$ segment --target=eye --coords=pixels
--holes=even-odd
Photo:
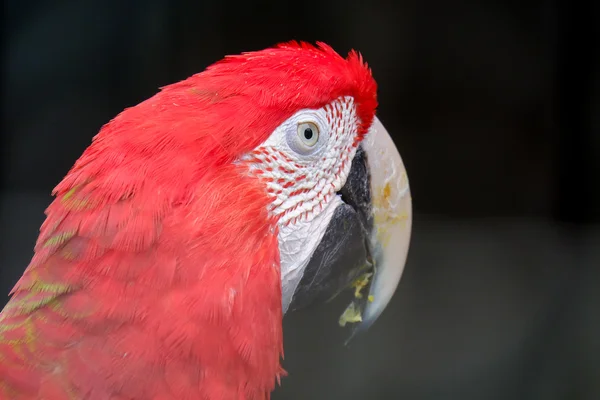
[[[327,126],[322,117],[312,110],[308,111],[304,111],[295,116],[285,128],[285,138],[291,150],[300,155],[307,156],[317,153],[325,147],[328,141],[328,131],[325,127]]]
[[[319,139],[319,128],[314,123],[310,122],[302,122],[298,124],[297,131],[298,136],[301,142],[306,146],[310,148],[314,147],[317,143]]]

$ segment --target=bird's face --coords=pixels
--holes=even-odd
[[[410,239],[412,214],[410,192],[406,172],[399,153],[388,133],[377,118],[362,132],[355,99],[351,96],[343,96],[317,109],[301,109],[280,124],[262,144],[243,158],[249,164],[251,173],[263,182],[271,199],[270,212],[277,217],[278,236],[281,267],[282,300],[284,313],[330,299],[350,287],[356,296],[340,318],[340,324],[361,322],[355,327],[364,329],[374,322],[389,302],[400,280],[406,259]]]

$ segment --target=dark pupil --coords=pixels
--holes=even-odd
[[[304,131],[304,135],[305,139],[309,140],[312,139],[313,135],[313,132],[311,128],[306,128]]]

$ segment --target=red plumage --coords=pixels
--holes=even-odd
[[[225,58],[201,73],[167,87],[153,97],[124,111],[104,127],[54,192],[56,198],[47,211],[31,263],[15,287],[13,297],[0,316],[0,398],[21,399],[232,399],[268,399],[278,376],[283,373],[279,358],[283,355],[281,289],[276,219],[268,213],[269,199],[263,186],[237,159],[263,142],[278,125],[301,108],[318,108],[343,95],[354,96],[361,125],[358,134],[363,135],[372,121],[377,103],[375,80],[356,52],[343,59],[328,46],[289,43],[270,49]]]

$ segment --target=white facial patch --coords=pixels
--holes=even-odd
[[[337,206],[341,204],[341,200],[336,194],[345,184],[358,144],[356,140],[358,121],[353,97],[342,97],[317,110],[308,109],[300,110],[276,128],[267,140],[242,159],[249,163],[251,172],[265,183],[268,193],[273,198],[270,211],[278,217],[279,231],[278,237],[281,265],[281,275],[283,295],[283,312],[287,311],[297,286],[302,278],[304,270],[323,236]]]

